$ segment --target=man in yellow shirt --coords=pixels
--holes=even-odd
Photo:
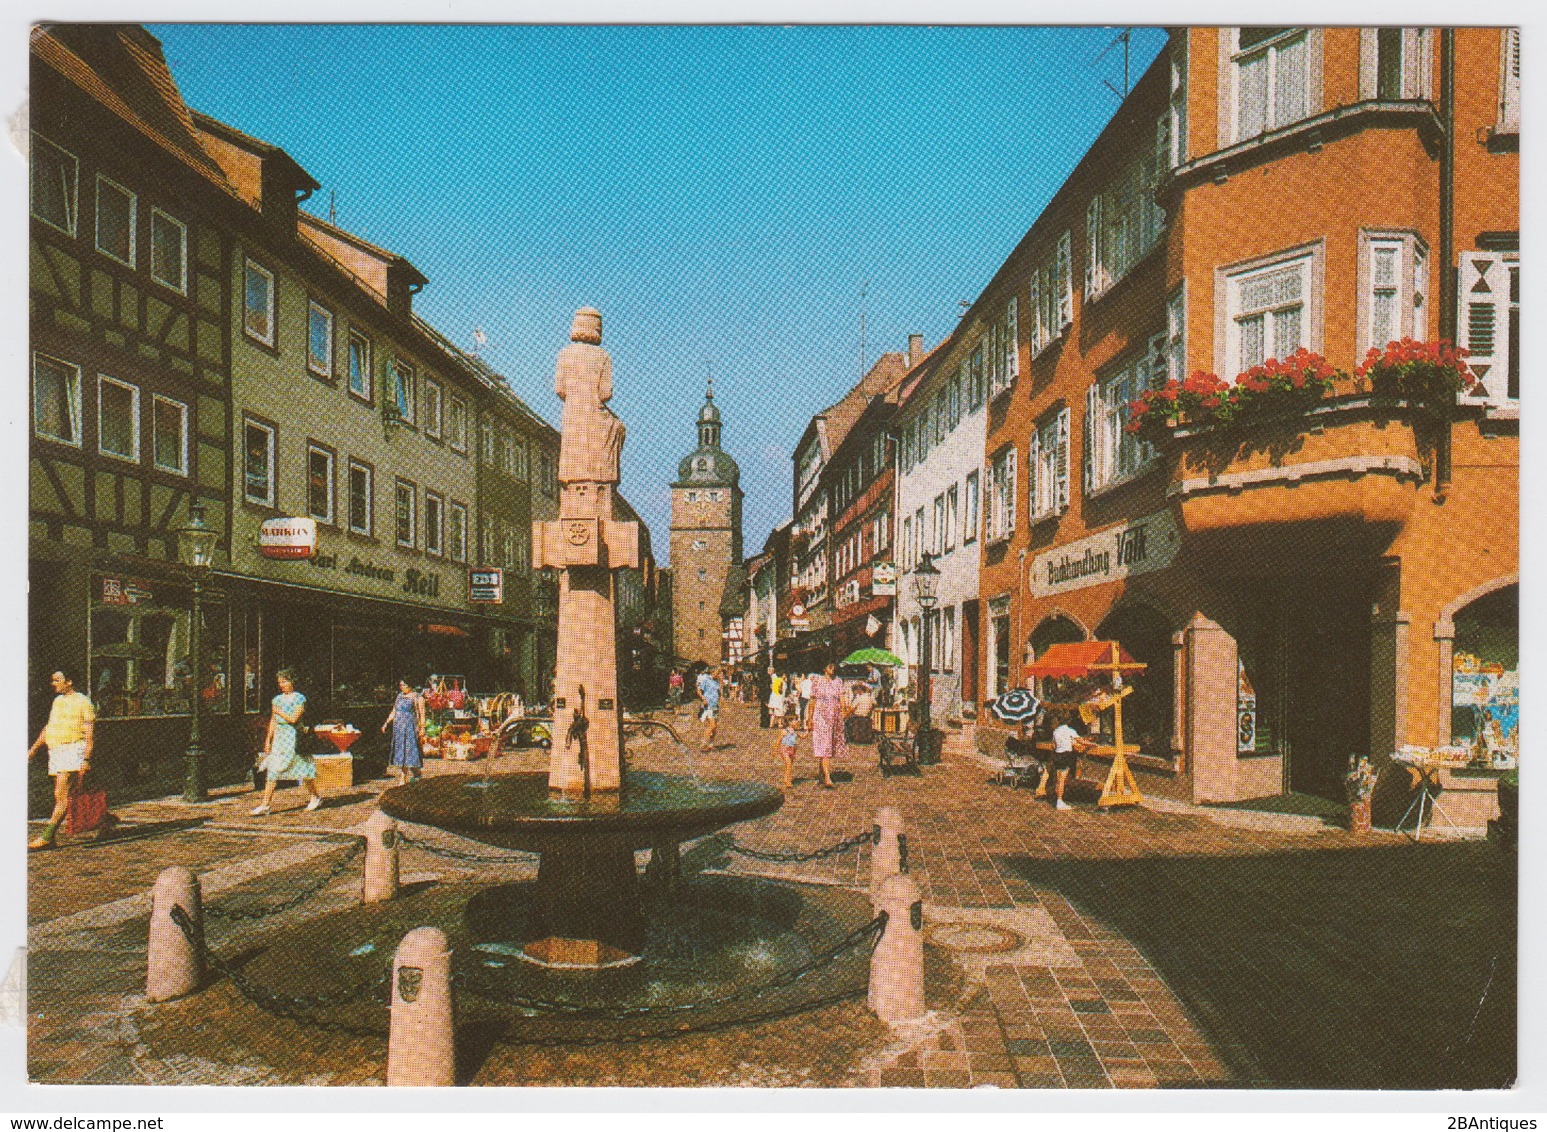
[[[51,816],[40,837],[29,843],[30,850],[52,848],[57,830],[67,814],[71,795],[79,780],[89,769],[94,740],[95,709],[89,697],[76,691],[69,675],[63,670],[52,673],[51,681],[56,697],[52,704],[48,722],[28,752],[28,761],[44,746],[48,747],[49,772],[55,779],[55,804]]]

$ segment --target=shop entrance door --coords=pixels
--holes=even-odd
[[[1363,586],[1354,586],[1355,594],[1342,587],[1336,593],[1321,590],[1285,607],[1285,612],[1296,611],[1285,619],[1286,675],[1284,731],[1287,739],[1287,779],[1290,790],[1340,801],[1345,799],[1343,779],[1351,753],[1368,754],[1370,717],[1369,694],[1370,643],[1369,604]]]
[[[978,679],[979,657],[979,602],[969,601],[962,605],[962,625],[960,654],[961,676],[961,697],[964,704],[976,704],[979,698]]]

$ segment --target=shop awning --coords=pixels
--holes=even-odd
[[[1066,678],[1089,676],[1092,672],[1103,673],[1111,672],[1114,646],[1117,653],[1117,668],[1122,671],[1142,671],[1147,665],[1138,662],[1117,642],[1092,640],[1079,642],[1054,644],[1048,647],[1042,657],[1026,667],[1026,675],[1044,678]]]

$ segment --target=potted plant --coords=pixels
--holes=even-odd
[[[1366,381],[1371,392],[1381,396],[1398,397],[1437,406],[1453,403],[1456,394],[1473,390],[1477,383],[1465,360],[1468,352],[1445,340],[1422,342],[1410,338],[1389,342],[1384,349],[1371,348],[1355,373],[1355,377]]]
[[[1238,375],[1234,383],[1226,383],[1214,374],[1199,370],[1180,382],[1173,380],[1143,392],[1140,399],[1129,403],[1128,431],[1151,443],[1164,444],[1179,428],[1220,426],[1245,422],[1277,412],[1306,409],[1332,393],[1340,375],[1321,355],[1302,349],[1283,359],[1271,359]]]
[[[1355,834],[1368,834],[1372,829],[1371,810],[1371,801],[1379,773],[1372,767],[1369,758],[1351,754],[1348,771],[1345,776],[1345,785],[1349,806],[1349,831]]]

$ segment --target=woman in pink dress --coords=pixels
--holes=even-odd
[[[845,756],[844,719],[850,706],[844,682],[836,676],[837,664],[828,663],[823,675],[813,680],[810,716],[813,739],[813,751],[819,762],[822,788],[835,788],[831,776],[831,760]]]

